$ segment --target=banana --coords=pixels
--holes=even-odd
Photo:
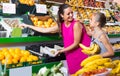
[[[87,63],[97,59],[101,59],[103,57],[99,55],[94,55],[92,56],[91,56],[85,59],[81,62],[81,66],[85,66]]]
[[[84,67],[88,67],[93,65],[97,65],[100,66],[104,65],[104,63],[113,61],[109,58],[100,58],[102,59],[97,59],[87,63]]]
[[[112,62],[108,62],[104,63],[104,66],[107,68],[114,68],[115,66],[116,65]]]
[[[93,49],[91,54],[93,55],[94,54],[98,53],[100,50],[99,45],[95,44],[94,49]]]
[[[80,46],[83,50],[81,50],[82,52],[88,55],[93,55],[99,52],[100,50],[99,46],[96,44],[92,44],[90,48],[87,47],[82,44],[79,44]]]
[[[80,43],[79,46],[84,50],[89,50],[90,51],[94,49],[95,44],[93,44],[89,47],[86,46]]]

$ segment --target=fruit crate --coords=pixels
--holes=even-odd
[[[57,62],[51,62],[51,63],[36,64],[36,65],[31,65],[31,66],[29,66],[29,70],[31,68],[31,72],[29,71],[30,74],[32,74],[32,76],[33,76],[34,74],[37,74],[41,68],[43,68],[45,65],[47,68],[52,68],[54,65],[58,65],[60,63],[60,61]],[[19,73],[23,73],[21,72],[22,69],[24,70],[24,69],[26,69],[26,66],[23,66],[23,67],[17,67],[18,68],[8,69],[6,70],[6,76],[13,76],[13,75],[10,74],[10,72],[11,70],[14,70],[14,73],[13,74],[16,74],[16,73],[19,72]],[[16,72],[16,70],[18,71]],[[14,76],[16,76],[16,75],[14,75]],[[20,74],[19,76],[21,76]],[[19,69],[19,71],[18,70]],[[26,70],[26,71],[28,71]],[[26,75],[26,76],[28,76]],[[28,74],[28,73],[27,73]],[[17,74],[18,75],[18,74]],[[35,75],[36,76],[36,75]]]
[[[36,61],[25,62],[21,62],[14,64],[8,64],[6,65],[6,69],[16,68],[20,67],[24,67],[29,66],[41,64],[44,62],[42,61],[44,60],[40,59]],[[4,68],[4,65],[1,66]]]
[[[48,68],[50,68],[54,66],[52,65],[56,65],[60,63],[60,61],[55,62],[45,63],[42,64],[34,65],[32,67],[32,73],[38,73],[39,69],[45,66]]]
[[[26,50],[32,50],[36,52],[40,53],[40,46],[44,46],[42,47],[46,46],[52,48],[55,46],[53,45],[57,45],[63,47],[63,43],[62,40],[57,40],[59,41],[48,41],[40,42],[40,43],[36,45],[32,45],[26,46]],[[44,54],[43,53],[42,60],[43,58],[43,63],[53,62],[56,61],[65,60],[66,59],[64,54],[63,52],[60,56],[52,57],[48,56],[50,55]]]
[[[65,0],[46,0],[46,2],[50,3],[61,4],[65,3]]]

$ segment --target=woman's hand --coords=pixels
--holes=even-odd
[[[62,53],[61,50],[58,50],[55,55],[56,56],[58,56]]]

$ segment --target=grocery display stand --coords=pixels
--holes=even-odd
[[[34,51],[39,52],[40,47],[41,45],[45,46],[46,45],[52,47],[53,47],[54,44],[57,44],[63,46],[63,43],[61,42],[62,38],[57,34],[58,35],[54,35],[50,34],[52,35],[49,34],[47,37],[47,35],[41,36],[43,35],[39,36],[35,36],[21,37],[14,37],[4,38],[0,38],[0,45],[5,46],[3,45],[7,46],[7,44],[11,44],[10,45],[12,44],[13,46],[17,44],[19,44],[18,47],[21,46],[25,47],[25,49],[26,49],[30,50],[29,49]],[[54,64],[58,64],[60,62],[58,61],[65,60],[64,54],[63,54],[59,57],[53,57],[45,56],[43,60],[43,64],[39,64],[27,66],[24,66],[15,68],[7,69],[7,75],[5,76],[19,76],[17,73],[23,73],[23,71],[21,70],[26,69],[30,69],[28,70],[27,71],[27,75],[25,76],[29,75],[31,76],[33,72],[34,73],[37,73],[40,68],[44,66],[50,67],[54,65]],[[112,42],[120,41],[120,34],[110,34],[108,35],[110,38],[110,40],[114,41]],[[115,56],[117,57],[120,56],[120,51],[116,51],[118,52],[115,52]],[[13,74],[16,74],[14,75],[8,75],[10,74],[10,70],[13,70],[14,72],[18,72]],[[23,10],[21,10],[23,11],[18,13],[21,14],[28,12]],[[46,0],[49,2],[50,2],[50,0]],[[17,14],[18,12],[20,10],[17,10]],[[57,2],[59,5],[60,3]],[[56,3],[56,2],[52,2],[55,3]],[[32,9],[34,8],[33,6]],[[17,70],[19,71],[14,71]],[[24,6],[26,6],[25,4]],[[27,42],[27,46],[26,44]],[[32,12],[33,14],[33,11]],[[35,44],[36,43],[38,44]],[[45,59],[47,60],[44,60]]]

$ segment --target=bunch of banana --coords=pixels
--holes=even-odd
[[[84,67],[89,67],[93,65],[102,66],[104,66],[104,62],[105,63],[113,61],[109,58],[100,58],[102,59],[97,59],[87,63]]]
[[[113,60],[113,64],[115,61],[116,65],[113,69],[112,68],[111,74],[114,74],[112,75],[119,74],[120,74],[120,60],[115,60],[114,62]],[[116,75],[116,76],[120,76],[118,75]]]
[[[99,52],[100,52],[100,48],[99,45],[98,45],[95,43],[93,43],[90,47],[86,47],[86,46],[80,43],[79,46],[83,49],[81,51],[86,54],[89,55],[93,55]]]
[[[98,59],[102,59],[102,56],[98,55],[95,55],[91,56],[83,60],[80,65],[84,67],[87,63],[92,62],[94,60]]]

